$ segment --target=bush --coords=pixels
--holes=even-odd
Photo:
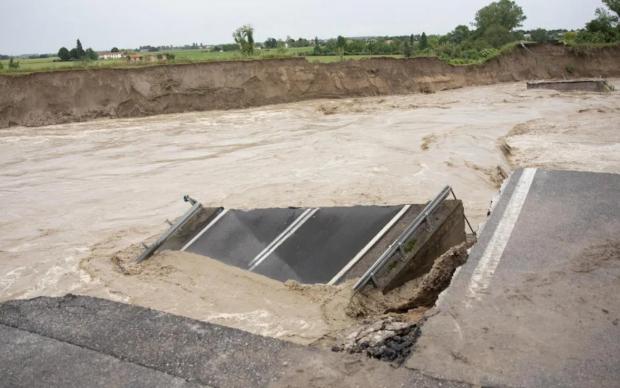
[[[14,60],[15,59],[11,57],[9,61],[8,66],[9,70],[14,70],[18,69],[20,64],[19,62]]]
[[[85,52],[85,54],[84,58],[88,60],[96,60],[98,59],[98,55],[92,48],[88,48]]]
[[[61,61],[70,61],[71,59],[71,55],[69,51],[66,47],[61,47],[58,52],[58,57],[59,57]]]
[[[412,48],[409,42],[407,41],[406,40],[403,44],[403,54],[405,57],[410,58],[412,55]]]
[[[577,37],[577,33],[573,31],[569,31],[569,32],[564,33],[562,37],[562,42],[564,42],[566,44],[574,43],[575,42]]]
[[[531,40],[535,42],[541,43],[545,43],[550,42],[551,38],[547,30],[540,28],[537,29],[531,32]]]

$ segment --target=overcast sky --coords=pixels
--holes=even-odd
[[[122,48],[135,48],[141,45],[180,45],[194,42],[210,44],[232,42],[231,33],[238,26],[248,23],[256,28],[256,41],[262,41],[269,37],[283,38],[287,36],[328,38],[337,36],[402,35],[413,33],[446,33],[459,24],[471,24],[476,11],[491,0],[209,0],[0,0],[0,53],[14,55],[29,53],[53,53],[61,46],[74,47],[76,38],[80,37],[85,47],[92,47],[96,50],[108,50],[115,46]],[[593,17],[595,8],[602,5],[601,0],[516,0],[528,16],[524,28],[580,28]]]

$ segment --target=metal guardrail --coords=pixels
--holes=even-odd
[[[428,203],[422,211],[405,229],[401,234],[373,264],[354,286],[354,292],[358,291],[368,284],[369,281],[376,285],[375,276],[385,265],[392,256],[398,251],[404,257],[406,253],[403,246],[424,222],[430,223],[428,218],[451,193],[456,200],[457,198],[454,192],[450,186],[446,186],[432,201]],[[470,230],[475,236],[475,232],[465,216],[465,220]]]
[[[171,226],[156,242],[149,246],[144,245],[146,249],[136,260],[136,263],[140,263],[153,255],[157,249],[159,249],[166,241],[171,236],[179,229],[184,225],[202,209],[202,205],[188,195],[185,195],[183,199],[185,202],[189,202],[193,207],[185,213],[177,222],[171,225]]]

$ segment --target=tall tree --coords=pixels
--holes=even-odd
[[[251,25],[244,25],[233,32],[233,37],[235,41],[239,46],[241,52],[245,55],[253,55],[254,51],[254,40],[253,36],[254,30]]]
[[[78,57],[77,59],[81,59],[85,56],[85,52],[80,41],[80,39],[77,39],[76,48],[77,53]]]
[[[420,38],[420,41],[419,46],[420,50],[424,50],[430,47],[429,46],[427,35],[423,32]]]
[[[264,47],[269,49],[273,49],[277,47],[277,40],[274,38],[268,38],[264,43]]]
[[[69,50],[65,47],[61,47],[58,52],[58,57],[59,57],[61,61],[67,61],[71,60],[71,56]]]
[[[13,57],[11,57],[8,64],[8,68],[11,70],[14,69],[18,69],[20,64],[17,60],[16,62]]]
[[[453,43],[458,44],[460,44],[469,38],[470,34],[470,32],[469,28],[465,25],[459,25],[451,32],[447,35],[448,40]]]
[[[408,40],[405,40],[403,43],[403,54],[406,58],[410,58],[412,55],[412,51],[411,46]]]
[[[502,26],[497,24],[493,24],[486,28],[483,32],[481,38],[488,44],[496,48],[498,48],[514,40],[514,36],[509,30]]]
[[[544,43],[548,42],[550,39],[549,32],[546,30],[542,28],[538,28],[538,29],[533,30],[530,35],[531,36],[531,40],[536,41],[534,42]]]
[[[620,17],[620,0],[603,0],[603,3],[610,9],[614,12]]]
[[[620,40],[619,17],[610,13],[606,8],[597,8],[595,14],[596,14],[596,18],[587,23],[585,31],[581,31],[578,35],[578,40],[584,42],[594,42],[599,43],[608,42],[612,42]]]
[[[313,48],[314,55],[319,55],[321,54],[321,50],[320,43],[318,37],[315,37],[314,42],[314,50]]]
[[[346,39],[342,36],[338,36],[337,39],[337,47],[343,49],[345,48],[346,44]]]
[[[513,1],[511,0],[499,0],[488,5],[477,12],[475,19],[475,25],[479,31],[483,32],[488,28],[495,25],[498,25],[504,28],[509,32],[522,25],[526,18],[522,8]]]
[[[98,59],[98,55],[92,48],[88,48],[85,52],[85,54],[84,58],[90,60],[96,60]]]
[[[337,38],[336,45],[340,55],[342,57],[344,56],[346,44],[346,39],[342,36],[339,35]]]

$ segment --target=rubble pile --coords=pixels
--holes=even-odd
[[[362,326],[350,333],[346,338],[343,344],[333,346],[331,351],[354,353],[364,353],[370,357],[399,365],[408,357],[420,332],[418,322],[410,322],[400,321],[397,317],[389,316],[373,323]]]

